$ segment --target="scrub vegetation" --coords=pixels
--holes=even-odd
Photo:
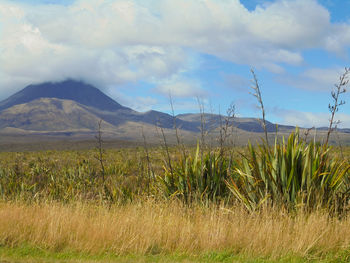
[[[161,146],[149,147],[145,138],[143,147],[114,150],[105,150],[100,123],[96,139],[97,147],[91,150],[0,153],[0,251],[4,252],[4,259],[16,258],[21,261],[21,256],[11,256],[9,251],[20,251],[23,247],[33,251],[40,249],[49,253],[68,253],[85,255],[88,259],[105,261],[122,260],[128,261],[128,255],[138,255],[140,261],[151,261],[151,256],[170,257],[169,262],[215,261],[220,262],[253,260],[264,262],[283,260],[297,261],[310,260],[331,262],[340,261],[347,262],[350,258],[350,220],[349,216],[350,182],[350,147],[332,147],[328,144],[330,135],[336,127],[336,112],[343,103],[339,96],[345,92],[349,70],[347,69],[332,94],[333,101],[329,108],[331,114],[329,131],[322,142],[310,139],[298,129],[285,138],[276,135],[275,140],[271,142],[266,131],[264,106],[256,75],[253,71],[253,90],[262,110],[262,123],[265,128],[265,137],[257,144],[249,144],[245,147],[233,147],[234,129],[230,129],[234,115],[233,107],[220,126],[217,146],[206,143],[205,120],[203,120],[202,131],[196,148],[185,146],[174,121],[177,146],[170,146],[161,128],[159,133],[163,141]],[[97,255],[111,255],[108,257],[92,258]],[[218,256],[208,257],[210,252]],[[68,261],[78,259],[73,256]]]

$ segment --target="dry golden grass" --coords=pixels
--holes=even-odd
[[[199,207],[187,208],[176,202],[166,204],[149,201],[142,204],[133,204],[111,208],[84,204],[73,204],[69,205],[57,204],[26,205],[17,203],[0,203],[0,244],[8,246],[15,246],[25,244],[55,251],[65,250],[92,253],[102,253],[106,252],[118,254],[135,253],[169,253],[173,252],[194,253],[199,253],[211,251],[229,251],[256,256],[278,257],[288,254],[301,256],[318,255],[325,253],[337,253],[349,248],[350,242],[350,219],[346,218],[342,220],[331,218],[325,213],[317,212],[307,215],[300,212],[294,215],[270,209],[254,214],[248,214],[241,208],[216,207],[206,208]]]

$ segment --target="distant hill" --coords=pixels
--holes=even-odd
[[[207,130],[217,131],[219,127],[225,123],[225,117],[215,114],[181,114],[175,117],[159,111],[138,112],[120,104],[95,87],[80,81],[67,80],[62,82],[49,82],[36,85],[30,85],[0,103],[0,132],[13,134],[17,133],[23,135],[27,133],[50,134],[63,134],[75,136],[84,135],[91,136],[96,132],[98,120],[103,120],[103,129],[110,134],[119,138],[131,140],[141,138],[141,127],[145,127],[145,132],[151,136],[160,127],[169,133],[173,132],[174,123],[176,120],[176,126],[186,135],[186,139],[190,141],[198,135],[203,121]],[[255,118],[235,118],[231,124],[241,133],[257,134],[263,132],[260,120]],[[295,126],[278,125],[278,131],[288,133],[295,129]],[[276,132],[276,125],[267,121],[267,132]],[[349,132],[349,129],[344,129],[343,132]]]
[[[202,121],[204,122],[206,127],[210,129],[215,129],[221,126],[224,126],[227,119],[225,116],[221,116],[216,114],[210,114],[206,113],[204,114],[181,114],[177,116],[177,118],[184,121],[191,122],[199,128]],[[230,124],[239,129],[246,131],[259,133],[264,131],[262,127],[260,119],[254,118],[239,118],[237,117],[229,121],[233,122]],[[268,121],[266,121],[267,132],[276,132],[276,127],[280,131],[284,132],[285,131],[290,131],[295,129],[295,126],[278,125],[278,127],[274,124]]]

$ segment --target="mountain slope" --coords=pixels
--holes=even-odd
[[[27,107],[21,108],[36,108],[32,102],[42,98],[51,98],[74,101],[83,109],[96,119],[101,119],[115,126],[123,125],[127,122],[139,122],[153,125],[157,125],[163,128],[172,128],[174,123],[173,117],[168,114],[156,111],[152,111],[140,113],[121,105],[106,95],[98,89],[90,85],[83,82],[72,80],[68,80],[61,82],[48,82],[36,85],[30,85],[0,103],[0,112],[17,105],[22,105],[28,103],[32,103]],[[44,120],[40,121],[36,111],[36,116],[32,118],[31,124],[23,122],[24,119],[28,120],[29,117],[27,112],[23,112],[23,116],[21,115],[18,106],[16,109],[16,115],[10,115],[7,111],[0,120],[0,128],[5,126],[26,129],[29,127],[39,130],[42,128],[49,128],[43,126],[43,122],[49,121],[52,122],[52,118],[58,118],[57,125],[62,116],[62,112],[55,117],[51,112],[49,117],[45,115],[43,111],[40,116]],[[178,120],[178,125],[184,129],[195,132],[199,130],[189,122]],[[54,124],[50,129],[51,131],[55,127],[59,127]],[[78,127],[80,122],[77,122],[75,126]],[[37,122],[39,127],[34,127]],[[68,126],[62,123],[62,127]],[[47,107],[52,102],[51,100]],[[42,108],[42,105],[37,107]]]
[[[25,130],[38,131],[92,131],[96,130],[99,119],[98,117],[86,110],[79,103],[69,100],[65,100],[53,98],[40,98],[27,103],[15,105],[0,112],[0,128],[4,128],[8,127],[17,128]],[[104,122],[104,127],[113,128],[111,124]]]
[[[0,103],[0,129],[20,129],[24,131],[90,131],[88,132],[96,131],[97,122],[101,119],[104,121],[104,128],[115,131],[122,128],[127,137],[128,126],[136,127],[138,124],[150,127],[161,127],[169,130],[174,128],[174,117],[168,114],[152,110],[144,113],[135,111],[121,105],[93,86],[79,81],[67,80],[62,82],[51,82],[34,85],[30,85]],[[213,131],[225,123],[225,117],[215,114],[181,114],[176,117],[176,126],[181,130],[192,133],[196,133],[200,132],[202,117],[204,117],[206,131],[207,130]],[[260,120],[255,118],[234,118],[233,125],[241,131],[257,133],[263,132],[261,125]],[[289,132],[294,130],[294,126],[279,125],[277,129],[281,132]],[[268,132],[276,132],[276,125],[267,121],[267,128]]]
[[[15,105],[26,103],[40,98],[54,98],[70,100],[74,101],[83,105],[96,108],[101,110],[114,111],[118,110],[123,109],[127,110],[129,108],[124,107],[112,99],[96,88],[91,85],[78,81],[71,80],[67,80],[62,82],[48,82],[36,85],[30,85],[26,87],[22,90],[16,93],[0,103],[0,110],[6,109]]]

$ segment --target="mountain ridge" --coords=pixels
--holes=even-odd
[[[174,117],[166,113],[153,110],[146,112],[138,112],[122,105],[117,102],[92,85],[79,81],[69,79],[61,82],[48,82],[35,85],[30,85],[19,91],[0,103],[0,127],[3,131],[40,132],[58,133],[62,132],[67,133],[81,134],[92,133],[96,131],[98,121],[103,119],[103,125],[105,129],[110,131],[117,130],[124,130],[118,134],[128,137],[128,133],[135,135],[135,127],[139,125],[145,125],[148,127],[160,128],[169,130],[173,129],[175,120],[178,129],[188,132],[189,135],[199,133],[201,128],[201,123],[204,117],[205,125],[208,130],[217,130],[222,126],[225,116],[221,116],[216,114],[198,114],[194,113],[180,114]],[[232,124],[238,129],[247,132],[260,133],[264,131],[260,124],[261,120],[256,118],[234,118]],[[287,125],[278,125],[278,130],[282,132],[291,132],[296,127]],[[276,132],[276,124],[267,121],[267,128],[268,132]],[[345,129],[344,132],[350,132],[350,129]]]
[[[144,113],[135,111],[127,107],[123,106],[92,85],[70,79],[60,82],[47,82],[39,84],[26,86],[25,88],[6,99],[0,102],[0,129],[8,127],[13,128],[17,128],[25,130],[29,128],[38,131],[44,127],[49,130],[60,130],[67,125],[61,125],[53,119],[61,117],[61,122],[70,123],[70,127],[76,129],[69,119],[72,118],[76,120],[77,126],[85,127],[85,122],[79,122],[79,118],[73,116],[57,108],[57,103],[63,105],[59,100],[75,101],[79,105],[80,115],[85,115],[89,114],[91,119],[101,119],[112,126],[119,126],[129,122],[139,122],[169,129],[173,127],[174,122],[173,117],[165,113],[152,110]],[[177,122],[178,126],[192,132],[199,132],[198,128],[185,121],[179,120]],[[55,108],[55,114],[49,111],[46,112],[52,116],[49,118],[43,113],[45,110],[42,106],[44,98],[52,100],[46,100],[46,109],[51,109]],[[32,117],[28,112],[30,108]],[[63,118],[62,114],[68,115]],[[44,121],[48,125],[43,125]],[[35,123],[39,125],[35,128]],[[37,111],[40,107],[41,112]],[[88,128],[92,129],[91,124]]]

